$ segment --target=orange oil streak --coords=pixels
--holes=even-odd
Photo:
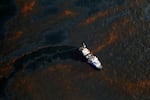
[[[76,13],[70,10],[65,10],[64,13],[64,15],[68,16],[72,16],[76,15]]]
[[[6,77],[8,77],[11,72],[13,69],[13,68],[10,64],[6,63],[8,64],[4,64],[3,66],[0,66],[0,79]]]
[[[118,40],[121,39],[125,39],[127,37],[134,35],[134,32],[135,34],[137,30],[135,29],[137,29],[135,25],[133,24],[132,23],[132,19],[131,21],[132,17],[130,16],[126,16],[124,17],[120,20],[116,22],[112,23],[112,30],[108,33],[108,37],[104,40],[104,42],[95,48],[92,52],[95,53],[100,51],[108,46],[112,44]],[[118,34],[123,33],[120,35]]]
[[[123,10],[132,8],[138,6],[146,1],[142,0],[135,0],[137,1],[130,2],[130,3],[125,5],[121,5],[117,7],[111,8],[107,10],[100,12],[99,11],[96,15],[92,16],[89,17],[79,24],[83,25],[81,24],[86,25],[87,25],[92,23],[96,21],[98,19],[106,17],[118,12],[122,11]]]
[[[10,37],[9,40],[12,40],[20,38],[24,33],[23,31],[15,31],[17,32],[13,32],[9,37]]]
[[[18,31],[14,33],[15,38],[18,38],[22,36],[23,34],[23,32],[22,31]]]
[[[83,23],[84,24],[90,24],[94,22],[99,18],[105,17],[109,15],[109,12],[107,11],[102,11],[104,12],[100,12],[94,16],[88,17]],[[81,23],[81,24],[82,24],[82,23]]]
[[[21,13],[25,16],[29,14],[29,11],[30,13],[33,9],[35,5],[35,1],[31,1],[31,2],[27,4],[23,4],[25,5],[21,8]]]
[[[144,93],[145,94],[149,94],[150,96],[150,80],[139,80],[141,81],[133,82],[126,82],[121,84],[122,90],[127,93],[131,95],[134,94],[134,95],[143,94]]]
[[[109,35],[107,39],[106,39],[104,43],[98,46],[93,50],[92,49],[92,53],[96,53],[96,52],[100,51],[109,45],[113,43],[118,39],[118,35],[116,33],[112,32],[110,33],[109,34]]]

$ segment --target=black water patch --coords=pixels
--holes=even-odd
[[[47,14],[53,15],[58,13],[59,11],[59,9],[58,8],[54,6],[50,6],[49,8],[48,6],[44,12],[47,16]]]
[[[97,3],[99,3],[103,0],[77,0],[75,3],[76,6],[87,6],[85,7],[91,6]]]
[[[40,5],[44,6],[51,5],[55,2],[52,0],[40,0]]]
[[[48,18],[54,16],[60,12],[60,9],[59,11],[58,7],[51,5],[50,6],[46,6],[42,8],[44,9],[40,12],[32,16],[32,20],[37,21]]]
[[[110,0],[78,0],[76,1],[75,2],[75,6],[80,7],[95,7],[96,6],[102,8],[114,7],[115,6],[121,5],[126,1],[124,0],[114,0],[116,1]]]
[[[5,97],[5,93],[4,93],[6,82],[7,84],[7,80],[4,78],[2,79],[0,79],[0,99]]]
[[[61,30],[58,31],[54,32],[51,32],[47,34],[45,34],[45,43],[48,44],[58,44],[64,42],[66,39],[67,41],[68,36],[66,35],[68,34]]]
[[[100,11],[98,8],[91,8],[88,13],[89,17],[90,16],[94,15]]]
[[[66,1],[64,0],[40,0],[39,2],[41,6],[53,5]]]
[[[4,29],[4,26],[8,20],[14,16],[15,16],[17,10],[16,7],[14,0],[0,0],[0,24],[1,22],[0,27],[0,40],[4,39],[5,34],[3,34],[7,31]]]

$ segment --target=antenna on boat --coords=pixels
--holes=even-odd
[[[84,42],[83,43],[83,47],[86,48],[86,46]]]

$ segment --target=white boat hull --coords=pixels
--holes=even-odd
[[[86,60],[87,58],[88,63],[92,65],[98,69],[102,69],[103,67],[101,64],[101,63],[97,57],[92,54],[91,53],[89,49],[87,49],[85,44],[83,42],[83,46],[79,48],[79,50],[83,55],[84,57],[85,55]]]

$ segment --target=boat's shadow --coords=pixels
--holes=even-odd
[[[57,46],[53,47],[46,47],[41,49],[35,50],[35,51],[28,54],[26,54],[23,56],[19,58],[13,63],[13,68],[14,66],[15,72],[16,72],[22,69],[26,71],[32,71],[30,72],[34,71],[40,67],[47,65],[49,65],[53,62],[54,62],[58,61],[56,62],[58,63],[65,60],[69,59],[70,60],[82,62],[86,63],[87,62],[86,60],[79,51],[77,47],[69,46]]]

